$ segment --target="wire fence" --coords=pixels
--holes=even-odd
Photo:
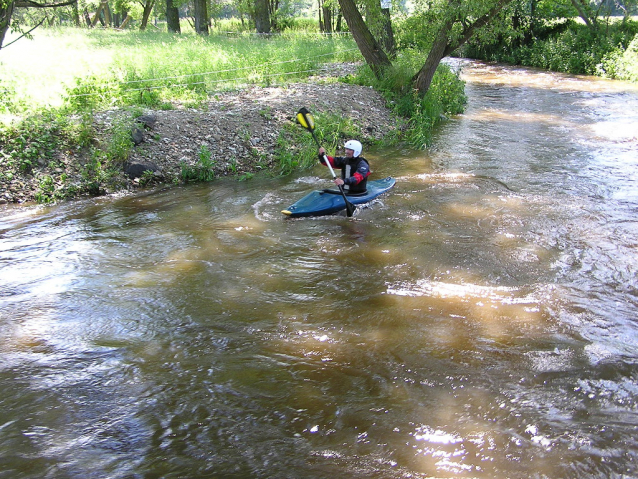
[[[209,79],[201,81],[182,83],[166,83],[172,80],[182,80],[197,77],[212,77],[217,75],[245,71],[249,71],[256,72],[262,70],[259,75],[260,79],[297,75],[310,74],[321,70],[321,67],[312,68],[288,72],[285,71],[267,74],[262,72],[267,68],[271,68],[275,66],[287,64],[306,64],[314,60],[343,53],[358,51],[358,47],[350,49],[302,58],[298,58],[277,62],[236,68],[193,73],[189,74],[133,80],[108,84],[102,86],[114,89],[120,89],[121,93],[145,91],[170,88],[189,87],[199,85],[207,85],[236,82],[255,83],[249,76],[237,76],[232,78],[216,79]],[[76,98],[104,94],[104,91],[68,94],[67,98]],[[162,82],[162,85],[149,85],[138,88],[126,88],[127,85],[132,85],[144,83],[154,83]]]

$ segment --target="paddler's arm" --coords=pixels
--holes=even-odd
[[[328,157],[328,158],[332,166],[333,163],[332,158],[331,158],[326,154],[326,150],[322,147],[320,147],[318,153],[319,162],[325,165],[326,163],[323,156]]]
[[[327,157],[332,167],[337,167],[335,164],[334,157],[329,156],[326,154],[326,150],[322,147],[321,146],[318,153],[318,157],[321,163],[325,165],[324,155]]]
[[[341,168],[338,166],[336,166],[335,162],[335,158],[327,155],[325,150],[322,146],[321,148],[320,146],[318,154],[320,162],[325,165],[326,163],[324,158],[327,158],[333,168]],[[340,178],[335,178],[334,182],[338,186],[344,185],[344,181]]]

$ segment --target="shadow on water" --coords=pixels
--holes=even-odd
[[[397,176],[396,189],[348,217],[283,219],[280,210],[310,190],[330,185],[322,167],[284,179],[257,178],[249,182],[224,181],[118,199],[100,199],[18,212],[9,209],[0,223],[0,305],[2,408],[0,447],[6,477],[385,477],[607,477],[636,475],[637,375],[636,293],[635,142],[607,125],[632,121],[635,110],[617,106],[638,101],[633,92],[603,90],[592,80],[467,63],[469,111],[442,126],[430,151],[392,149],[366,152],[376,177]]]

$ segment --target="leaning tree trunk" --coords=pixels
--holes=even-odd
[[[490,10],[470,24],[466,24],[460,34],[454,36],[454,40],[448,39],[448,34],[452,29],[456,20],[453,18],[448,19],[442,26],[438,33],[424,65],[413,79],[414,85],[419,95],[424,96],[427,92],[430,86],[437,68],[443,58],[449,55],[455,50],[465,43],[475,34],[477,30],[485,26],[496,17],[499,11],[503,9],[507,4],[512,3],[513,0],[497,0]]]
[[[591,30],[596,30],[597,28],[596,20],[594,16],[589,16],[587,10],[590,8],[583,3],[581,3],[577,0],[571,0],[572,4],[577,11],[579,16],[586,24]]]
[[[181,33],[181,30],[179,18],[179,12],[178,8],[174,5],[173,0],[166,0],[166,8],[167,28],[169,32],[176,33]]]
[[[366,62],[378,79],[382,77],[384,69],[393,65],[366,25],[354,1],[352,0],[339,0],[339,4],[343,15],[358,47]]]
[[[140,31],[144,31],[146,29],[150,15],[151,14],[154,3],[155,0],[146,0],[143,4],[143,13],[141,22],[140,27]]]
[[[448,53],[449,48],[447,35],[453,25],[453,21],[449,21],[441,27],[431,48],[425,63],[415,77],[414,86],[420,95],[425,95],[430,87],[432,81],[437,68],[441,61]]]

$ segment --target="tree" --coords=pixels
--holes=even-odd
[[[254,18],[255,26],[257,33],[270,33],[271,29],[270,4],[268,0],[255,0]]]
[[[143,12],[142,19],[140,25],[140,30],[143,31],[146,29],[150,15],[154,6],[155,0],[140,0],[139,2],[143,8]]]
[[[174,0],[166,0],[166,10],[167,28],[169,32],[177,33],[181,33],[181,29],[180,24],[178,7],[174,5]]]
[[[319,26],[320,31],[326,33],[341,32],[341,23],[342,17],[338,2],[337,0],[319,0],[318,4]]]
[[[332,16],[333,18],[331,4],[330,0],[327,1],[323,0],[319,0],[319,6],[318,10],[319,18],[319,28],[321,32],[328,33],[333,33]]]
[[[434,42],[424,65],[414,78],[414,86],[420,95],[425,95],[430,85],[440,61],[469,40],[475,34],[477,30],[489,24],[505,6],[514,0],[497,0],[491,4],[489,9],[477,17],[470,17],[462,6],[460,0],[448,0],[450,8],[446,11],[448,15],[440,27]],[[452,32],[455,26],[459,26],[458,32]],[[470,12],[476,15],[477,12]]]
[[[380,13],[381,15],[381,41],[384,49],[390,58],[394,58],[396,54],[396,45],[391,20],[391,15],[390,10],[391,2],[387,0],[382,0]]]
[[[205,36],[209,35],[209,24],[210,20],[208,15],[207,6],[207,0],[194,0],[195,31],[199,34]]]
[[[12,19],[15,8],[54,8],[66,6],[74,4],[77,0],[66,0],[61,2],[51,3],[40,3],[30,0],[0,0],[0,50],[3,46],[4,40],[6,33],[12,25]],[[33,28],[37,28],[38,24]]]
[[[429,17],[439,19],[438,25],[423,25],[423,27],[436,28],[437,32],[435,39],[428,53],[425,63],[418,73],[412,78],[413,86],[421,97],[426,94],[440,61],[469,40],[480,29],[488,25],[504,7],[516,0],[443,0],[437,3],[428,3],[427,8],[436,9],[435,14]],[[366,62],[377,78],[382,78],[385,69],[391,66],[391,62],[369,30],[353,0],[339,0],[343,14],[358,46]]]
[[[362,16],[353,0],[338,0],[344,17],[361,53],[373,72],[378,79],[383,76],[384,70],[392,65],[390,60],[368,28]]]

